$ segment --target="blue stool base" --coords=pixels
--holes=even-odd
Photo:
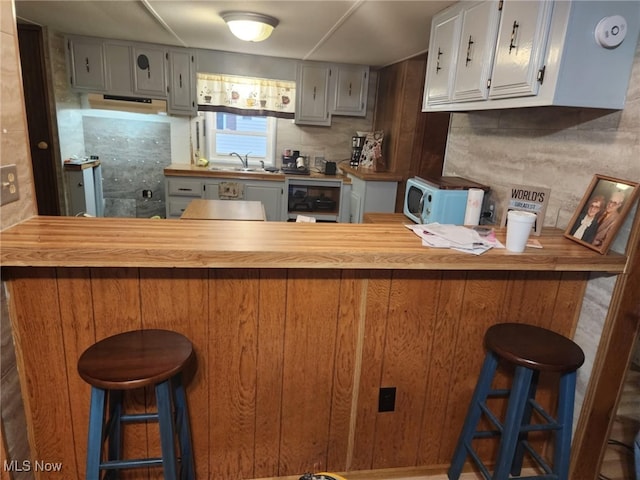
[[[560,380],[557,418],[551,417],[535,400],[539,372],[522,366],[516,366],[511,390],[492,390],[491,385],[498,366],[498,357],[490,351],[486,356],[448,472],[448,479],[456,480],[460,477],[465,461],[470,457],[485,479],[500,480],[519,478],[535,479],[564,480],[568,479],[576,377],[576,371],[561,374]],[[528,433],[533,431],[552,431],[555,435],[552,467],[530,446],[527,440]],[[472,440],[493,437],[500,436],[493,474],[484,464],[472,446]],[[486,403],[487,398],[508,396],[507,410],[503,423],[491,412]],[[539,475],[520,477],[524,457],[527,452],[544,473]],[[475,431],[484,413],[496,429],[488,431]],[[531,425],[530,421],[535,410],[547,423]]]
[[[93,386],[91,392],[91,397],[87,451],[86,480],[100,480],[102,471],[106,472],[105,478],[113,479],[118,477],[118,471],[122,469],[149,467],[163,467],[164,480],[193,480],[195,476],[186,396],[180,373],[170,379],[155,385],[157,413],[125,414],[123,410],[123,392],[119,390],[106,390]],[[159,423],[162,458],[121,459],[123,424],[146,421],[154,421]],[[103,445],[107,442],[107,459],[103,460]],[[178,448],[176,455],[176,437]]]

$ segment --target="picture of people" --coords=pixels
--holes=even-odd
[[[638,194],[639,186],[638,182],[632,182],[599,175],[595,175],[588,190],[582,200],[580,206],[576,211],[565,233],[566,237],[603,254],[607,252],[609,248]]]
[[[603,195],[598,195],[591,198],[587,206],[587,210],[581,213],[579,222],[576,222],[571,230],[571,234],[576,238],[592,244],[599,226],[599,222],[598,221],[603,212],[605,204],[605,199]]]

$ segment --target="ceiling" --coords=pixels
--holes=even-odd
[[[45,26],[57,32],[153,43],[313,61],[324,61],[367,65],[378,67],[389,65],[426,51],[428,47],[431,18],[433,14],[456,2],[429,0],[313,0],[225,1],[147,0],[55,1],[15,0],[16,14],[19,21]],[[244,42],[233,37],[220,16],[221,12],[233,10],[254,12],[275,16],[280,22],[270,38],[260,43]]]

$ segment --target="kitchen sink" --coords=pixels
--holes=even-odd
[[[273,171],[260,168],[254,168],[232,167],[219,167],[213,166],[208,168],[210,171],[229,172],[255,173],[279,173],[279,171]]]

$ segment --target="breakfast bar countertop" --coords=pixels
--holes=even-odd
[[[625,272],[626,256],[614,253],[601,255],[563,237],[563,232],[557,229],[544,229],[539,239],[543,249],[528,248],[522,253],[514,253],[501,249],[492,249],[480,256],[450,250],[422,247],[420,238],[400,223],[363,224],[272,222],[160,219],[61,217],[36,216],[0,232],[1,266],[91,267],[247,268],[382,269],[428,270],[541,271],[595,271],[621,273]],[[496,229],[497,238],[504,243],[505,230]]]

